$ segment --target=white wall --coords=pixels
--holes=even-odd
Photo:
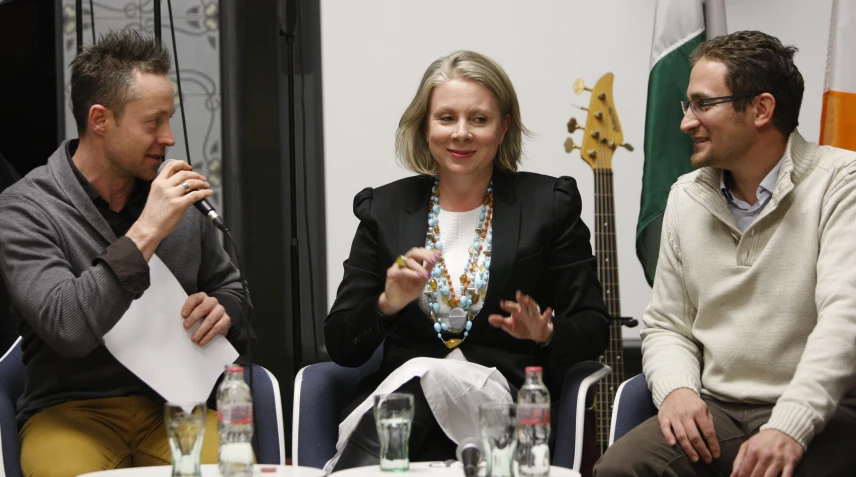
[[[632,154],[620,148],[613,159],[622,314],[640,318],[651,294],[636,257],[634,241],[641,189],[643,134],[649,60],[655,0],[548,1],[544,0],[444,0],[422,1],[379,0],[325,0],[321,3],[322,33],[327,239],[328,306],[332,305],[357,223],[352,211],[352,197],[364,187],[381,185],[410,174],[395,165],[393,140],[399,118],[415,92],[424,71],[432,60],[458,49],[470,49],[490,56],[504,67],[515,86],[520,102],[524,124],[537,135],[526,144],[522,169],[552,175],[569,175],[577,179],[583,200],[583,220],[591,226],[594,213],[592,171],[580,158],[577,150],[572,156],[563,152],[567,120],[574,115],[583,123],[585,115],[571,105],[588,105],[589,95],[576,96],[571,85],[580,76],[591,86],[606,71],[615,73],[614,97],[627,141],[638,148]],[[817,141],[831,0],[726,0],[728,30],[759,29],[801,48],[795,60],[807,83],[799,129],[808,139]],[[625,329],[626,339],[638,338],[638,329]]]

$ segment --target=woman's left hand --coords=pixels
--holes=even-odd
[[[547,343],[552,339],[553,331],[552,316],[553,310],[549,307],[541,313],[538,305],[530,296],[522,294],[518,289],[516,293],[516,301],[500,301],[500,307],[512,315],[507,317],[497,314],[490,315],[488,319],[490,324],[505,331],[512,336],[519,339],[530,339],[539,343]]]

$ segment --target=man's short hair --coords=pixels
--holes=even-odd
[[[777,38],[758,31],[741,31],[721,36],[700,44],[689,57],[693,65],[702,58],[721,62],[727,66],[726,83],[733,95],[760,93],[769,92],[776,100],[772,123],[784,136],[789,136],[797,126],[804,89],[803,77],[793,62],[793,56],[798,49],[793,46],[784,46]],[[734,100],[733,106],[737,112],[743,111],[753,98]]]
[[[80,137],[85,134],[90,110],[93,105],[99,104],[112,111],[118,122],[126,104],[137,98],[136,83],[135,76],[137,72],[163,75],[167,75],[171,64],[171,58],[169,52],[160,40],[153,37],[145,36],[133,30],[111,31],[102,36],[97,43],[86,48],[71,61],[71,92],[72,110]]]

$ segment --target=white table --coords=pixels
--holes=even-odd
[[[325,475],[322,469],[308,467],[304,467],[265,465],[254,465],[254,477],[322,477]],[[143,467],[124,469],[109,470],[83,474],[77,477],[171,477],[172,466],[155,466],[153,467]],[[216,464],[201,465],[202,471],[202,477],[220,477],[219,469]]]
[[[352,468],[332,473],[331,476],[340,477],[389,477],[411,475],[422,477],[464,477],[463,468],[460,462],[456,462],[448,467],[442,462],[411,462],[407,472],[385,472],[381,471],[379,465]],[[582,477],[579,473],[570,469],[555,466],[551,466],[550,473],[550,477]],[[482,463],[479,470],[479,475],[484,476],[484,466]]]

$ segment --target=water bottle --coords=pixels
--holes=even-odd
[[[218,428],[220,440],[219,453],[219,465],[220,475],[224,477],[252,477],[254,459],[252,447],[253,425],[253,404],[251,390],[244,380],[244,367],[236,365],[231,365],[226,368],[225,376],[217,392],[217,402]]]
[[[549,438],[550,434],[550,397],[549,392],[542,380],[542,368],[538,366],[530,366],[525,368],[526,376],[524,383],[518,394],[518,453],[519,475],[523,476],[534,477],[548,476],[550,468]]]

